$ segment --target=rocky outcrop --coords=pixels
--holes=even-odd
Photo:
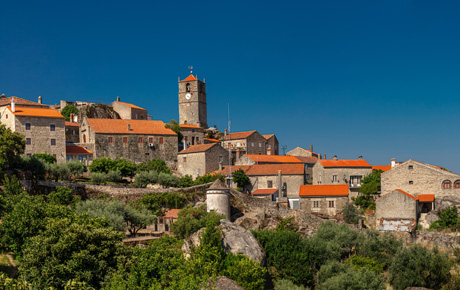
[[[82,107],[79,112],[78,120],[81,120],[86,117],[86,118],[113,119],[121,119],[118,113],[115,111],[110,107],[104,104],[89,104],[89,105]]]
[[[261,266],[265,266],[265,253],[261,245],[251,232],[238,225],[224,219],[223,218],[220,222],[219,228],[222,234],[221,244],[227,253],[240,254],[244,255],[261,264]],[[199,246],[201,238],[204,228],[185,239],[182,250],[186,257],[189,258],[193,248],[195,248]]]
[[[239,286],[236,282],[224,276],[217,276],[215,280],[210,278],[207,282],[205,286],[204,284],[200,289],[207,290],[215,290],[243,290],[243,288]]]
[[[417,231],[414,242],[422,245],[431,248],[435,246],[443,250],[449,251],[449,252],[458,247],[460,247],[459,240],[459,233],[446,233],[438,232],[430,231],[432,232],[424,231]]]

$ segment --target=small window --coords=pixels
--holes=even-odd
[[[138,142],[139,143],[143,143],[143,137],[139,137]]]
[[[56,154],[53,154],[53,157],[56,158]]]
[[[144,118],[143,114],[142,116],[141,114],[141,120],[145,119]]]
[[[86,135],[83,135],[83,143],[86,143]]]
[[[183,162],[186,163],[187,161],[186,157],[183,157]]]
[[[199,137],[196,137],[196,142],[199,143]]]
[[[335,202],[333,201],[328,201],[328,208],[334,208],[335,206]]]
[[[113,143],[113,137],[108,137],[108,143]]]
[[[27,157],[31,157],[31,156],[30,152],[28,155],[27,153]]]
[[[50,124],[50,131],[55,131],[55,124]]]
[[[8,114],[6,114],[6,119],[8,119]]]
[[[223,161],[223,156],[219,156],[219,163],[222,163]]]
[[[31,138],[26,138],[26,144],[29,145],[31,144]]]
[[[51,145],[54,146],[56,145],[56,139],[51,139]]]
[[[271,145],[269,143],[267,148],[270,149],[271,149]]]
[[[454,188],[460,188],[460,180],[456,180],[454,183]]]
[[[160,144],[164,144],[164,138],[162,137],[160,137],[159,142]]]
[[[408,168],[409,170],[413,170],[413,165],[409,165]]]
[[[254,142],[251,142],[251,147],[254,147]]]
[[[26,123],[25,125],[25,129],[27,130],[31,130],[31,124],[30,123]]]
[[[320,208],[320,201],[313,201],[313,208]]]
[[[272,188],[273,186],[273,181],[269,180],[268,182],[267,180],[267,188]]]
[[[259,148],[263,147],[262,146],[262,143],[260,141],[259,143]]]
[[[128,143],[128,137],[123,137],[123,143]]]
[[[409,185],[413,185],[413,181],[409,181]]]
[[[332,178],[332,182],[337,182],[338,181],[337,176],[338,175],[333,175]]]
[[[444,189],[448,189],[452,188],[452,182],[449,180],[445,180],[444,182],[443,180],[442,187]]]
[[[135,114],[135,119],[138,119],[138,114]]]
[[[75,129],[72,129],[72,135],[74,135],[75,137],[76,133]]]
[[[149,140],[149,144],[153,144],[153,139],[154,141],[153,137],[150,137]]]

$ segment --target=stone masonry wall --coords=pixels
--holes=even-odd
[[[65,129],[65,140],[69,142],[77,143],[80,142],[79,131],[79,126],[66,126]]]
[[[332,196],[328,197],[300,197],[300,210],[301,210],[307,213],[319,213],[325,215],[335,215],[341,212],[343,208],[348,201],[348,197],[335,197]],[[318,200],[320,208],[313,208],[313,202]],[[335,208],[328,208],[329,201],[334,201]]]
[[[196,153],[182,154],[178,154],[177,163],[177,170],[182,176],[189,175],[194,179],[198,176],[205,175],[206,169],[206,160],[205,162],[206,157],[205,152],[198,152]]]
[[[417,201],[398,191],[394,191],[389,193],[382,196],[376,200],[376,218],[377,224],[381,218],[387,218],[394,219],[392,218],[403,219],[417,219]]]
[[[304,175],[282,175],[282,184],[286,183],[286,191],[287,197],[294,197],[298,198],[299,194],[300,186],[304,184]],[[250,191],[252,192],[258,189],[264,189],[268,188],[268,181],[272,181],[272,188],[278,188],[277,179],[277,175],[268,175],[264,176],[249,176],[251,185]]]
[[[179,82],[179,124],[185,124],[196,125],[207,128],[207,118],[206,97],[205,84],[198,80],[194,81],[190,81],[186,82],[182,81]],[[185,97],[187,93],[191,93],[191,98],[187,100]],[[186,85],[189,84],[190,91],[186,91]]]

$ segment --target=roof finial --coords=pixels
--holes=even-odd
[[[189,66],[188,69],[190,69],[190,72],[192,75],[193,71],[193,66]]]

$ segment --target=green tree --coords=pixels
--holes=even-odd
[[[438,211],[438,216],[441,218],[437,221],[436,221],[430,225],[430,228],[448,228],[452,227],[452,228],[456,227],[459,222],[459,220],[458,211],[456,206],[450,206],[452,207],[448,207],[441,211]]]
[[[374,196],[378,193],[378,189],[381,185],[381,174],[384,171],[374,169],[371,174],[364,177],[361,181],[361,186],[359,192],[363,194],[355,200],[355,204],[360,206],[364,209],[369,208],[375,210],[375,205]]]
[[[172,187],[176,187],[179,185],[179,181],[178,177],[174,175],[161,172],[160,172],[158,176],[158,183],[164,187],[165,188]]]
[[[248,184],[250,183],[249,177],[246,174],[244,170],[240,168],[240,169],[237,170],[233,172],[233,182],[235,182],[239,188],[243,188]]]
[[[81,162],[77,161],[69,161],[65,163],[69,171],[70,175],[71,175],[75,178],[77,178],[81,177],[82,174],[87,171],[87,167]]]
[[[24,172],[28,172],[31,174],[31,178],[34,179],[43,180],[47,171],[47,164],[43,159],[34,157],[35,156],[29,157],[24,157],[23,155],[21,162],[20,169]],[[26,178],[29,174],[25,174]]]
[[[170,170],[165,161],[161,159],[154,159],[146,162],[140,163],[138,166],[138,172],[145,171],[155,171],[159,173],[162,172],[166,173],[170,173]]]
[[[174,131],[178,136],[178,142],[181,143],[183,139],[183,133],[182,135],[180,126],[176,120],[172,119],[171,118],[170,123],[165,123],[165,127],[170,129]]]
[[[156,184],[158,181],[158,172],[156,171],[142,171],[138,173],[137,173],[135,177],[135,181],[134,184],[135,186],[140,188],[144,188],[149,184]]]
[[[139,203],[144,207],[151,211],[154,215],[158,216],[162,216],[164,214],[163,209],[178,209],[183,207],[187,201],[186,195],[180,193],[172,192],[173,193],[165,192],[162,193],[150,193],[145,195],[140,199]]]
[[[66,121],[70,121],[70,114],[78,114],[79,112],[79,111],[75,106],[71,105],[66,105],[61,111],[61,113],[65,118]]]
[[[32,157],[43,160],[46,163],[50,163],[48,164],[54,163],[58,162],[57,161],[56,157],[53,156],[49,154],[45,153],[37,153],[32,155]]]
[[[189,175],[185,175],[179,179],[179,187],[183,188],[187,188],[193,186],[194,184],[193,178]]]
[[[282,279],[277,281],[276,282],[274,290],[308,290],[311,288],[305,288],[307,287],[295,285],[292,281],[286,279]]]
[[[343,217],[345,222],[351,224],[357,224],[359,220],[359,214],[358,210],[352,203],[348,202],[347,202],[343,208],[342,211]]]
[[[202,206],[198,208],[194,208],[190,205],[188,205],[178,213],[178,220],[171,225],[172,231],[176,236],[183,239],[189,236],[207,225],[219,225],[221,219],[226,218],[222,215],[217,214],[213,211],[207,213],[205,206]]]
[[[368,230],[365,232],[364,241],[357,248],[357,255],[368,257],[374,259],[383,265],[384,265],[384,269],[387,269],[391,263],[393,258],[399,250],[399,249],[403,247],[403,242],[390,233],[386,233],[382,234],[377,231],[373,230]]]
[[[76,200],[73,195],[73,191],[71,188],[63,186],[63,187],[58,186],[55,191],[53,191],[48,195],[48,199],[50,203],[58,204],[67,206],[73,204]]]
[[[17,132],[14,132],[3,124],[0,124],[0,166],[4,169],[11,169],[16,167],[21,163],[21,159],[20,155],[24,153],[25,145],[25,139],[23,135]]]
[[[199,185],[213,182],[219,179],[224,182],[226,177],[220,174],[218,174],[210,173],[205,175],[197,177],[195,180],[195,185]]]

